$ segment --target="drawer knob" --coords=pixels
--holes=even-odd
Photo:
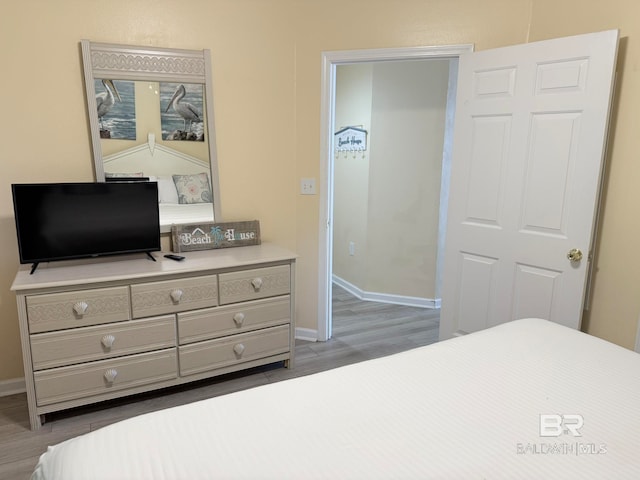
[[[113,383],[118,373],[117,370],[112,368],[105,371],[104,376],[105,380],[109,383]]]
[[[89,306],[86,302],[82,301],[75,303],[73,307],[74,312],[79,316],[83,316],[87,311]]]
[[[263,282],[262,278],[258,277],[255,277],[251,282],[252,285],[256,291],[260,290],[261,286],[262,286]]]
[[[110,349],[112,346],[115,340],[115,336],[111,334],[106,334],[108,335],[103,336],[101,342],[104,346],[105,348]]]
[[[179,289],[174,289],[176,290],[171,291],[170,295],[173,302],[178,303],[179,303],[183,294],[183,291]]]
[[[237,326],[241,326],[243,323],[245,318],[245,314],[241,312],[239,312],[234,315],[233,319]]]
[[[233,349],[237,356],[241,356],[243,353],[245,349],[245,346],[241,343],[234,345]]]

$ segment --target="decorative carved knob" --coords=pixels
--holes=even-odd
[[[242,325],[245,318],[245,314],[241,312],[239,312],[235,314],[233,318],[234,321],[238,327]]]
[[[111,334],[106,334],[108,335],[103,336],[101,342],[104,346],[105,348],[110,349],[112,346],[115,340],[115,336]]]
[[[245,346],[241,343],[237,344],[236,344],[233,349],[237,356],[241,356],[243,353],[245,349]]]
[[[79,316],[83,316],[87,311],[89,306],[86,302],[82,301],[75,303],[73,307],[74,312]]]
[[[256,291],[259,291],[263,283],[263,282],[262,278],[258,277],[255,277],[251,282],[252,285]]]
[[[118,373],[117,370],[112,368],[105,371],[104,376],[105,380],[109,383],[113,383]]]
[[[174,303],[179,303],[183,294],[183,291],[179,289],[174,289],[176,290],[171,291],[170,296]]]

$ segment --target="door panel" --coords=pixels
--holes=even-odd
[[[580,325],[595,215],[597,207],[618,34],[615,30],[466,54],[460,57],[450,196],[445,254],[440,339],[478,330],[519,318],[541,317],[575,328]],[[585,254],[581,261],[568,261],[566,252],[577,247]]]
[[[473,144],[469,183],[466,216],[466,221],[479,223],[487,226],[500,227],[499,215],[501,211],[505,189],[508,142],[511,118],[507,116],[498,116],[496,117],[482,117],[474,119],[473,134],[472,140]]]
[[[460,285],[459,309],[460,321],[460,328],[467,332],[479,330],[489,325],[495,316],[492,307],[494,300],[496,285],[498,258],[462,253],[461,257],[459,277]]]

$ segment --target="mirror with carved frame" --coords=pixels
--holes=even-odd
[[[89,119],[96,181],[101,182],[123,178],[158,181],[161,232],[169,232],[172,224],[221,221],[220,198],[214,124],[210,50],[191,50],[145,47],[99,43],[81,40],[86,96]],[[186,101],[193,95],[195,105]]]

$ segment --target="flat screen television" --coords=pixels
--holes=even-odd
[[[33,263],[31,274],[40,262],[142,252],[147,254],[153,259],[151,252],[161,250],[157,182],[124,182],[102,183],[52,183],[12,184],[12,191],[20,259],[21,264]]]

